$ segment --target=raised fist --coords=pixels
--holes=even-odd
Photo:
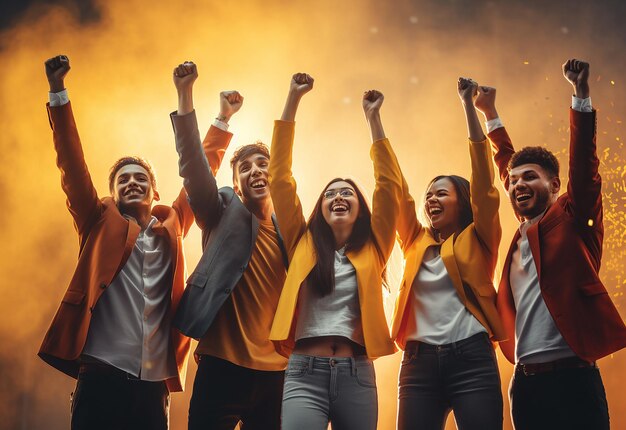
[[[50,85],[50,92],[61,92],[64,88],[64,79],[71,67],[70,68],[69,58],[64,55],[58,55],[45,61],[45,70],[48,81]]]
[[[369,90],[364,93],[362,101],[364,111],[366,116],[370,114],[378,112],[383,103],[384,99],[384,95],[380,91],[374,90]]]
[[[472,103],[472,101],[477,94],[478,84],[474,81],[472,79],[468,78],[459,77],[457,84],[457,88],[459,96],[464,103]]]
[[[478,86],[477,91],[478,95],[474,101],[474,105],[487,119],[493,119],[489,117],[493,116],[496,111],[495,103],[496,95],[496,89],[492,87],[484,86]]]
[[[589,88],[588,84],[589,72],[589,63],[575,59],[570,59],[565,62],[562,67],[563,69],[563,74],[567,81],[573,85],[576,91],[578,96],[584,98],[588,97]],[[578,94],[580,92],[586,92],[586,94]]]
[[[224,91],[220,93],[220,118],[228,119],[240,109],[243,103],[244,97],[237,91]]]
[[[183,90],[190,90],[198,76],[197,67],[193,62],[189,61],[185,61],[184,63],[178,65],[173,71],[173,80],[176,87],[179,92]]]
[[[293,75],[290,85],[290,93],[294,94],[301,97],[308,92],[313,88],[314,80],[311,76],[305,73],[297,73]]]

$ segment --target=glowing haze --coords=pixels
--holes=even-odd
[[[110,0],[94,3],[95,17],[81,23],[73,7],[33,7],[2,32],[0,58],[3,68],[0,84],[3,168],[0,172],[0,190],[5,208],[0,216],[0,230],[5,241],[5,257],[0,262],[0,414],[12,429],[61,429],[69,427],[69,396],[75,382],[41,362],[36,355],[41,339],[61,299],[75,266],[78,244],[61,188],[45,107],[48,90],[42,61],[60,53],[69,55],[72,67],[66,82],[91,175],[101,196],[108,194],[106,179],[110,165],[122,155],[137,154],[150,159],[156,168],[162,203],[171,203],[181,186],[169,114],[178,105],[171,77],[172,68],[184,60],[196,61],[200,76],[195,86],[195,104],[202,134],[218,112],[218,92],[237,88],[245,98],[243,109],[230,120],[234,138],[226,160],[236,147],[259,139],[269,144],[274,120],[279,117],[292,73],[304,70],[315,77],[315,89],[303,99],[298,115],[293,169],[307,216],[324,183],[334,176],[353,176],[371,192],[374,180],[369,153],[370,140],[360,101],[363,90],[376,88],[386,94],[381,117],[414,196],[419,199],[427,182],[437,174],[454,173],[470,177],[465,121],[455,89],[457,76],[470,76],[482,84],[498,87],[498,109],[516,145],[546,145],[560,157],[564,179],[567,173],[568,111],[571,89],[561,76],[560,64],[571,56],[591,61],[591,94],[598,113],[598,144],[605,195],[605,251],[602,276],[614,300],[624,315],[626,218],[626,177],[623,124],[625,105],[623,42],[626,34],[619,19],[626,11],[620,1],[607,2],[602,6],[581,1],[533,2],[439,1],[326,1],[302,2],[275,0],[156,2]],[[399,354],[376,361],[379,395],[379,429],[388,430],[395,427]],[[613,427],[626,429],[626,400],[620,385],[626,375],[626,353],[621,352],[600,361],[608,396]],[[185,429],[188,403],[196,365],[190,362],[186,393],[172,395],[171,429]],[[500,202],[504,233],[500,252],[505,252],[517,225],[504,193]],[[193,268],[200,255],[199,231],[195,226],[185,242],[189,268]],[[512,367],[499,355],[505,396]],[[218,175],[218,184],[231,184],[230,169],[226,163]],[[401,262],[392,261],[392,279],[400,279]],[[510,428],[509,409],[506,401],[505,428]],[[388,299],[387,308],[392,310],[395,289]]]

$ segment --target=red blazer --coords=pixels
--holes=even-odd
[[[70,103],[57,107],[48,107],[49,120],[52,128],[58,166],[61,172],[62,187],[67,196],[67,206],[74,220],[74,224],[79,237],[79,254],[77,266],[66,292],[41,345],[39,356],[52,366],[74,378],[78,375],[79,359],[86,341],[93,308],[102,294],[127,261],[140,231],[139,225],[124,218],[111,197],[99,199],[87,168]],[[168,238],[171,252],[173,274],[169,317],[173,318],[185,286],[185,267],[182,240],[195,220],[183,189],[171,207],[160,205],[153,206],[152,213],[158,220],[152,229]],[[169,391],[182,391],[185,379],[190,340],[172,327],[170,337],[179,375],[166,381]]]
[[[529,227],[527,234],[531,251],[536,265],[542,296],[561,334],[572,350],[581,358],[587,361],[595,361],[626,346],[626,327],[598,275],[601,263],[603,234],[603,215],[601,189],[601,178],[598,172],[599,161],[596,154],[596,123],[595,112],[583,113],[570,109],[570,136],[569,180],[566,191],[547,211],[538,223]],[[515,340],[515,306],[509,282],[509,275],[512,252],[521,234],[517,231],[507,254],[497,297],[497,306],[508,334],[508,340],[500,343],[503,353],[509,361],[514,362]],[[504,186],[508,189],[508,163],[514,151],[510,138],[504,128],[498,128],[489,134],[496,163]]]

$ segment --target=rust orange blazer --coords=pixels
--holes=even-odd
[[[79,258],[74,274],[40,348],[39,356],[49,364],[72,377],[77,378],[80,356],[86,341],[91,318],[91,312],[100,297],[126,262],[140,231],[139,225],[123,217],[111,197],[99,199],[86,166],[78,132],[74,120],[71,103],[57,107],[47,107],[57,157],[57,164],[61,172],[62,187],[67,197],[67,206],[73,218],[79,241]],[[185,268],[182,239],[187,233],[194,219],[183,189],[171,207],[156,204],[151,213],[159,220],[153,227],[155,231],[168,237],[171,253],[173,274],[171,296],[170,319],[173,315],[182,295],[185,283]],[[181,391],[184,385],[190,340],[172,327],[170,334],[170,343],[176,358],[179,376],[166,380],[169,391]]]
[[[501,234],[501,229],[498,212],[499,206],[499,195],[494,185],[494,170],[487,139],[481,142],[469,142],[469,148],[472,170],[470,189],[473,222],[457,235],[449,237],[441,246],[441,257],[460,299],[465,306],[486,329],[492,340],[504,340],[506,335],[496,308],[496,293],[493,282]],[[424,228],[417,219],[415,202],[409,193],[407,184],[403,177],[403,197],[397,229],[406,264],[403,278],[398,295],[392,321],[392,337],[401,348],[405,350],[407,318],[410,314],[408,306],[412,284],[420,268],[425,251],[428,247],[437,243],[428,228]]]
[[[626,346],[626,327],[610,298],[598,274],[601,262],[603,235],[603,215],[601,189],[601,178],[598,172],[599,161],[596,154],[596,112],[584,113],[570,109],[569,180],[566,191],[546,212],[542,219],[528,229],[527,234],[530,247],[537,270],[542,296],[557,327],[570,348],[581,358],[588,361],[594,361]],[[509,279],[510,266],[512,253],[520,236],[519,229],[513,239],[506,258],[497,298],[498,309],[502,317],[509,340],[500,344],[504,354],[509,361],[514,362],[515,342],[515,319],[516,311]],[[510,138],[504,128],[498,128],[489,134],[496,163],[504,186],[508,189],[508,163],[514,151]]]

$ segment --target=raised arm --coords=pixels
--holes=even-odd
[[[470,193],[474,227],[479,239],[490,253],[497,254],[501,236],[501,227],[498,213],[499,205],[499,194],[494,185],[494,172],[489,145],[481,127],[474,104],[474,100],[478,93],[478,84],[470,79],[458,78],[457,89],[465,113],[469,138],[469,144],[471,164]]]
[[[57,165],[61,173],[61,180],[62,188],[67,197],[67,206],[74,220],[75,227],[81,238],[91,227],[96,220],[102,209],[102,205],[97,195],[86,164],[78,132],[65,88],[64,80],[70,69],[70,63],[68,57],[60,55],[49,59],[45,63],[45,70],[50,89],[50,101],[48,108],[49,121],[53,132],[53,139],[57,157]]]
[[[386,261],[391,254],[395,241],[397,223],[402,195],[403,179],[397,159],[384,132],[380,115],[380,108],[384,100],[383,94],[376,90],[365,91],[363,98],[363,107],[372,137],[372,145],[370,153],[374,168],[375,186],[372,202],[372,215],[371,228],[382,260]]]
[[[586,225],[602,229],[602,212],[601,179],[598,171],[599,161],[596,151],[596,127],[595,112],[591,105],[590,93],[588,80],[589,76],[589,64],[580,60],[572,59],[563,64],[563,75],[572,86],[574,91],[574,98],[570,116],[570,140],[569,179],[567,189],[570,203],[574,214]]]
[[[270,150],[269,182],[270,190],[277,219],[289,257],[293,255],[296,246],[306,227],[306,223],[303,215],[301,202],[297,194],[297,185],[292,173],[292,158],[295,129],[295,117],[299,103],[303,95],[310,91],[313,87],[314,80],[311,76],[304,73],[295,73],[291,79],[289,91],[281,119],[275,122],[272,143]]]
[[[220,93],[220,111],[213,124],[209,129],[203,141],[202,145],[212,171],[215,176],[221,164],[231,138],[232,134],[227,132],[230,119],[234,114],[238,112],[243,103],[243,96],[237,91],[224,91]]]
[[[502,125],[495,105],[496,93],[496,89],[491,87],[483,86],[479,86],[477,90],[478,94],[474,102],[475,107],[482,113],[489,127],[488,136],[491,142],[493,157],[495,163],[499,171],[499,176],[504,189],[508,194],[509,180],[508,163],[515,151],[513,147],[512,142],[506,130]]]
[[[221,216],[222,208],[215,179],[203,150],[199,133],[196,115],[193,106],[193,85],[198,75],[196,64],[186,61],[175,68],[173,74],[173,78],[178,94],[178,111],[170,115],[175,134],[176,148],[179,155],[179,173],[182,178],[189,202],[197,223],[201,229],[209,228],[217,222]],[[222,138],[223,147],[227,146],[231,135],[227,135]]]

